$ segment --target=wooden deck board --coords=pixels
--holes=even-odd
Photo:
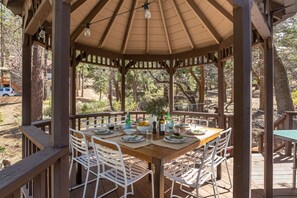
[[[292,190],[292,157],[286,157],[281,154],[275,154],[274,157],[275,161],[274,168],[274,198],[290,198],[297,197],[297,190]],[[264,184],[264,158],[259,154],[253,154],[252,171],[252,185],[251,183],[252,191],[252,198],[263,198],[264,192],[263,188]],[[128,197],[151,198],[151,184],[146,176],[134,185],[134,196],[130,196]],[[222,172],[222,179],[217,182],[219,186],[220,198],[233,198],[232,190],[224,189],[229,187],[228,177],[226,168],[223,163]],[[200,197],[213,197],[213,190],[211,184],[205,184],[199,191]],[[113,184],[110,182],[105,180],[101,180],[99,188],[99,194],[107,191],[113,187]],[[111,193],[105,198],[117,198],[123,195],[123,189],[119,187],[117,191]],[[71,198],[80,198],[84,189],[81,187],[71,192]],[[167,179],[165,181],[165,197],[169,198],[170,196],[171,181]],[[93,197],[94,195],[95,182],[88,185],[87,193],[87,197]],[[175,184],[174,193],[182,197],[191,197],[184,193],[179,190],[179,185]],[[231,157],[228,161],[228,165],[231,175],[231,180],[233,177],[233,160]]]

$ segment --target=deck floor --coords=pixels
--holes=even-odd
[[[281,198],[290,198],[297,197],[297,190],[292,190],[292,171],[293,157],[287,157],[279,153],[274,155],[274,197]],[[264,158],[259,154],[253,154],[252,159],[252,198],[259,198],[263,197],[264,191],[263,192],[264,182]],[[134,196],[129,196],[127,197],[151,198],[151,184],[146,176],[134,185],[134,189],[135,193]],[[213,197],[213,190],[211,185],[208,184],[199,189],[199,193],[201,197]],[[218,181],[218,185],[222,187],[228,187],[228,176],[226,170],[226,168],[223,164],[222,171],[222,180]],[[110,182],[105,180],[101,180],[99,191],[100,194],[107,191],[113,187],[113,184]],[[228,190],[223,188],[219,188],[220,196],[222,198],[228,198],[233,197],[232,190]],[[123,189],[119,188],[118,190],[106,196],[108,198],[115,198],[123,196]],[[94,197],[94,192],[95,182],[88,185],[87,193],[86,197]],[[170,197],[171,182],[166,179],[165,182],[165,197],[168,198]],[[75,190],[71,191],[71,198],[78,198],[82,196],[82,187]],[[191,197],[184,193],[179,190],[179,186],[175,185],[174,193],[182,197]],[[232,177],[233,158],[229,158],[228,161],[229,170],[231,170]]]

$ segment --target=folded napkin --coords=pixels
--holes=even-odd
[[[123,136],[122,139],[125,141],[139,141],[143,139],[143,136],[137,135],[125,135],[127,136]]]

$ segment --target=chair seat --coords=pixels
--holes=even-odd
[[[176,163],[171,166],[166,168],[164,172],[164,175],[170,179],[182,184],[183,184],[196,188],[197,182],[197,177],[199,170],[199,168],[197,168],[180,163]],[[198,182],[198,186],[202,185],[202,184],[210,178],[211,174],[211,172],[204,169],[202,171],[201,169],[200,176]]]
[[[138,165],[139,164],[134,164],[126,162],[125,163],[126,175],[127,181],[127,185],[129,185],[137,181],[149,173],[152,170],[149,170]],[[123,186],[125,185],[124,180],[124,176],[122,171],[119,171],[113,168],[112,168],[108,170],[100,173],[100,177],[113,181],[119,185]]]
[[[225,160],[226,160],[226,157],[222,156],[216,155],[214,159],[214,167],[218,166],[220,164]]]
[[[97,166],[97,161],[95,153],[91,153],[88,155],[83,155],[73,158],[74,161],[76,161],[81,164],[85,167],[89,167],[87,166],[92,167]],[[88,158],[90,162],[90,165],[88,165]]]

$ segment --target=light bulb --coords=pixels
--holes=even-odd
[[[44,39],[45,39],[45,31],[43,27],[41,27],[40,30],[39,35],[38,33],[39,38]]]
[[[151,13],[149,9],[149,3],[144,3],[143,7],[145,11],[145,17],[146,19],[150,19],[151,17]]]
[[[150,19],[151,17],[151,13],[149,9],[146,9],[145,12],[145,17],[146,19]]]
[[[90,37],[91,36],[90,25],[91,24],[87,24],[84,30],[84,36],[86,37]]]

